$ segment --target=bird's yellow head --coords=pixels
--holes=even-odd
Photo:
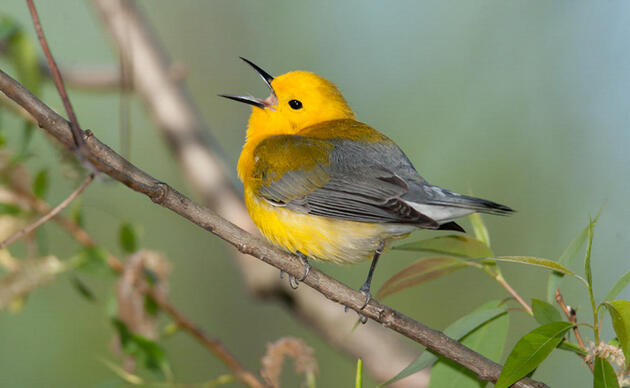
[[[294,134],[309,126],[329,120],[355,118],[355,115],[336,86],[327,80],[313,73],[302,71],[293,71],[274,78],[250,61],[243,59],[255,69],[271,90],[271,95],[264,100],[249,96],[221,95],[227,98],[253,105],[252,113],[250,117],[247,136],[248,140],[258,139],[273,135],[286,134]]]

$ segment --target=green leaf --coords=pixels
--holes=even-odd
[[[584,228],[581,231],[571,242],[561,255],[557,262],[564,266],[568,267],[587,240],[588,230],[591,226],[591,224],[595,225],[598,220],[602,210],[603,210],[603,205],[598,212],[597,216]],[[549,303],[553,303],[555,296],[555,291],[559,286],[560,282],[564,275],[565,274],[553,272],[549,275],[547,287],[547,300]]]
[[[124,252],[128,254],[136,252],[138,249],[137,235],[135,229],[131,224],[127,223],[122,223],[119,230],[119,243],[121,248]]]
[[[534,317],[539,324],[544,325],[553,322],[559,321],[563,321],[562,317],[559,311],[552,305],[546,302],[536,298],[532,298],[532,308]]]
[[[19,29],[9,36],[7,51],[10,59],[16,70],[18,79],[30,92],[36,96],[40,94],[42,77],[39,67],[37,47],[24,30]]]
[[[517,263],[531,265],[544,268],[550,270],[570,275],[580,280],[584,283],[587,283],[583,278],[562,265],[554,261],[547,259],[535,257],[525,256],[500,256],[490,259],[484,259],[480,261],[485,262],[492,262],[497,261]]]
[[[16,215],[22,212],[22,209],[18,206],[13,204],[5,203],[0,203],[0,214],[3,215]]]
[[[498,307],[500,308],[482,309],[476,310],[462,317],[447,327],[442,333],[454,339],[459,340],[466,335],[485,323],[503,314],[506,314],[506,307]],[[425,351],[420,356],[394,377],[378,387],[384,387],[397,381],[413,374],[431,365],[437,361],[438,357],[429,351]]]
[[[519,340],[508,357],[497,382],[494,388],[507,388],[514,383],[524,377],[538,367],[559,344],[563,339],[564,333],[573,326],[570,322],[553,322],[548,324],[541,326],[529,332]]]
[[[623,290],[630,282],[630,271],[627,272],[620,278],[618,280],[609,291],[604,298],[604,301],[610,301],[615,299]]]
[[[0,15],[0,40],[4,40],[8,39],[20,29],[20,25],[16,20],[12,18],[7,15]]]
[[[77,290],[80,295],[90,302],[95,302],[96,299],[93,292],[91,291],[87,285],[76,276],[71,276],[70,280],[75,289]]]
[[[566,341],[562,341],[558,346],[558,350],[559,349],[572,352],[581,356],[586,356],[588,353],[584,350],[578,346],[565,340]]]
[[[146,313],[152,316],[156,316],[159,311],[159,307],[155,301],[151,296],[145,294],[144,299],[144,308]]]
[[[473,229],[476,239],[484,243],[487,247],[491,247],[489,233],[482,219],[481,214],[477,213],[472,213],[474,214],[469,215],[469,219],[472,225]]]
[[[359,358],[357,361],[356,373],[355,378],[355,388],[362,388],[362,372],[363,368],[362,364],[362,360]]]
[[[164,351],[161,346],[154,341],[135,333],[131,332],[127,327],[120,319],[114,318],[112,321],[115,328],[119,335],[121,346],[125,353],[137,358],[143,363],[146,368],[150,370],[164,373],[168,368],[168,363]]]
[[[587,233],[588,239],[584,265],[586,270],[584,270],[588,288],[589,295],[593,306],[595,305],[593,294],[592,281],[591,258],[591,253],[593,237],[593,223],[591,219],[588,226]]]
[[[613,368],[607,360],[599,357],[596,357],[594,364],[594,368],[593,375],[594,379],[593,388],[619,388],[619,385],[616,374]]]
[[[111,273],[111,268],[107,264],[107,252],[99,247],[86,247],[80,251],[73,259],[76,268],[89,273]]]
[[[460,342],[471,349],[496,362],[500,360],[508,333],[509,323],[509,314],[502,314],[487,321],[477,328],[462,338]],[[442,358],[432,367],[429,388],[478,388],[486,386],[486,381],[479,381],[474,373],[451,360]],[[484,309],[496,308],[500,305],[500,301],[493,301],[482,306],[476,311]]]
[[[39,198],[45,198],[46,194],[48,190],[48,171],[45,169],[41,169],[37,174],[33,182],[33,187],[32,189],[35,196]]]
[[[618,339],[626,360],[630,360],[630,301],[622,300],[615,300],[617,301],[604,302],[603,305],[605,305],[611,316],[613,327]]]
[[[473,258],[490,257],[494,255],[490,248],[485,244],[477,239],[466,236],[452,235],[448,235],[409,243],[394,247],[393,249],[417,251],[423,251],[432,252],[468,258]]]
[[[467,266],[466,261],[456,258],[443,256],[445,257],[431,257],[418,260],[414,262],[395,274],[385,282],[377,292],[377,298],[383,298],[408,288],[453,272]]]

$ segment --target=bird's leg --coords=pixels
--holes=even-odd
[[[367,278],[363,284],[360,288],[359,291],[367,297],[361,309],[364,309],[372,298],[371,292],[370,291],[372,278],[378,261],[383,251],[384,247],[384,241],[381,241],[375,251],[368,274]]]
[[[289,274],[289,284],[291,288],[296,289],[298,288],[299,284],[300,281],[304,281],[308,275],[310,271],[311,267],[311,265],[309,264],[307,256],[302,253],[298,251],[297,250],[296,255],[300,257],[304,265],[305,270],[304,275],[299,279],[295,279],[297,278]],[[281,270],[280,277],[282,280],[284,273],[285,272]]]

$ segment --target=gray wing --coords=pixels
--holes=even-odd
[[[389,144],[370,144],[338,139],[333,141],[333,148],[326,160],[314,160],[309,168],[287,171],[275,179],[263,179],[263,183],[258,191],[261,196],[276,206],[283,206],[299,212],[321,216],[349,220],[367,222],[404,223],[415,224],[421,227],[435,229],[439,228],[439,223],[416,210],[405,201],[400,198],[409,192],[409,184],[390,169],[398,167],[401,162],[391,164],[401,155],[404,159],[401,164],[410,163],[398,148]],[[262,142],[255,151],[255,156],[262,155],[259,159],[262,163],[281,165],[268,159],[285,157],[290,153],[284,152],[283,147],[290,149],[302,148],[301,158],[308,154],[309,148],[320,149],[331,145],[330,141],[298,136],[283,135],[270,138]],[[274,148],[273,154],[264,150]]]

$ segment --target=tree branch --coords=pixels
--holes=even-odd
[[[303,265],[300,258],[280,250],[258,237],[253,236],[226,220],[207,208],[195,203],[171,187],[147,174],[123,158],[97,139],[89,130],[82,133],[86,148],[86,158],[99,170],[134,190],[147,196],[154,202],[174,212],[216,235],[236,247],[239,251],[253,256],[277,268],[297,277],[303,274]],[[481,380],[496,381],[501,371],[501,366],[444,335],[374,300],[363,309],[364,295],[313,268],[303,283],[323,294],[326,298],[346,306],[423,345],[438,354],[454,361],[475,373]],[[71,150],[74,145],[71,127],[69,123],[4,72],[0,71],[0,90],[9,97],[28,111],[44,130]],[[543,384],[529,379],[524,379],[513,385],[518,388],[547,387]]]

